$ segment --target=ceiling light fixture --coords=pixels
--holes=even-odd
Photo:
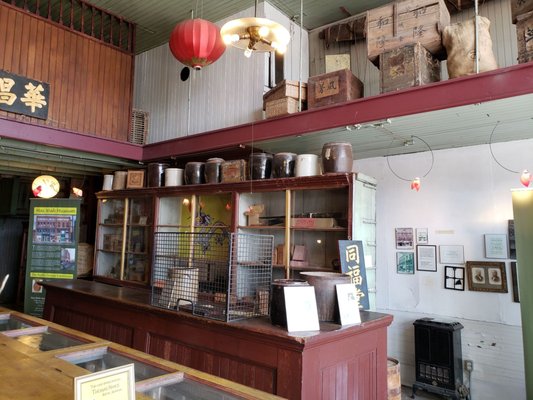
[[[224,43],[244,50],[244,55],[249,58],[253,52],[265,52],[276,51],[281,54],[285,53],[288,44],[290,40],[290,32],[280,24],[265,18],[257,18],[257,10],[258,0],[256,0],[254,17],[241,18],[229,21],[221,27],[221,35]]]

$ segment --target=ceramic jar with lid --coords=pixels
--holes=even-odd
[[[165,169],[169,167],[169,164],[163,163],[149,163],[147,171],[147,183],[148,187],[159,187],[163,186],[164,182],[164,173]]]
[[[353,156],[351,143],[345,142],[331,142],[323,145],[322,152],[322,158],[323,172],[324,174],[333,173],[347,173],[352,171],[353,167]]]
[[[296,156],[295,169],[295,176],[299,177],[302,176],[312,176],[319,175],[320,173],[318,161],[318,156],[314,154],[300,154]]]
[[[284,152],[276,153],[273,158],[272,169],[272,178],[279,178],[292,177],[294,176],[294,172],[296,157],[296,153]]]

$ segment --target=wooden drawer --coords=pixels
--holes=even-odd
[[[336,71],[311,77],[308,80],[308,108],[310,109],[344,102],[363,97],[363,83],[348,69]]]
[[[450,23],[450,16],[443,0],[408,0],[390,3],[384,6],[367,11],[367,50],[368,58],[377,65],[381,53],[410,44],[419,42],[431,53],[441,59],[445,58],[445,52],[442,44],[441,35],[442,29]]]
[[[410,87],[423,85],[440,80],[440,61],[430,53],[419,43],[409,45],[396,49],[388,51],[380,55],[380,81],[381,93],[388,92]]]
[[[516,26],[517,34],[518,60],[519,63],[525,63],[533,60],[533,11],[520,15],[517,18]]]

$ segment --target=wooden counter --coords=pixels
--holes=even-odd
[[[74,378],[89,374],[88,370],[60,358],[66,355],[82,352],[86,355],[104,348],[129,358],[136,362],[162,370],[164,374],[155,378],[136,382],[136,390],[141,390],[155,381],[160,383],[174,381],[178,376],[197,383],[209,390],[220,390],[220,398],[239,398],[252,400],[257,399],[281,399],[279,397],[231,382],[148,354],[47,321],[18,312],[0,307],[0,318],[13,318],[27,325],[21,330],[0,330],[0,399],[13,399],[66,400],[74,398]],[[53,349],[49,348],[41,349],[45,340],[32,339],[32,333],[42,333],[44,329],[75,339],[82,343],[66,347]],[[142,400],[152,398],[137,391],[136,400]],[[17,340],[17,336],[23,339]]]
[[[256,318],[228,323],[207,319],[180,312],[150,306],[150,293],[142,290],[108,285],[91,281],[74,280],[44,283],[46,294],[44,317],[53,322],[76,329],[215,375],[261,390],[291,399],[387,399],[387,327],[392,321],[391,315],[369,312],[361,312],[362,324],[345,327],[330,323],[322,323],[320,332],[300,332],[296,335],[290,334],[284,329],[271,325],[268,318]]]

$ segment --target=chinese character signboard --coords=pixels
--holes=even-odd
[[[49,92],[49,84],[13,74],[0,70],[0,109],[6,111],[30,116],[41,119],[47,119],[48,114]]]
[[[77,271],[77,242],[78,238],[80,201],[72,199],[30,199],[30,229],[28,237],[27,263],[26,274],[24,312],[36,316],[42,316],[45,297],[44,289],[39,283],[44,280],[67,279],[76,279]]]
[[[339,251],[341,262],[341,267],[342,273],[350,275],[352,283],[354,283],[359,304],[359,309],[369,309],[369,304],[366,274],[364,255],[362,241],[339,240]]]

